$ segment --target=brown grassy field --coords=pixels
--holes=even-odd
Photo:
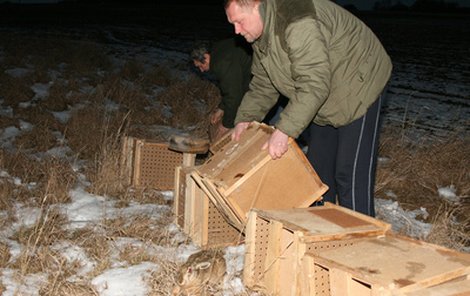
[[[134,59],[120,65],[114,64],[100,43],[62,38],[55,38],[0,31],[1,61],[0,66],[1,108],[12,107],[9,115],[0,115],[0,128],[21,127],[22,122],[29,122],[33,128],[26,129],[12,141],[12,147],[3,147],[0,151],[0,169],[21,180],[23,184],[36,184],[31,189],[0,179],[0,211],[5,213],[0,220],[0,229],[7,229],[17,221],[16,203],[40,209],[40,219],[33,226],[21,228],[7,237],[26,247],[17,259],[11,262],[8,243],[0,241],[0,268],[17,269],[19,277],[39,272],[47,274],[47,285],[40,291],[41,295],[98,295],[88,281],[110,266],[109,242],[122,236],[136,238],[144,242],[142,248],[129,248],[119,253],[120,259],[133,263],[148,261],[160,263],[164,268],[152,277],[150,295],[168,295],[173,287],[176,265],[146,252],[145,242],[166,246],[173,244],[164,229],[173,219],[170,213],[159,221],[160,226],[145,218],[126,221],[121,218],[103,220],[99,231],[91,227],[71,232],[61,227],[67,223],[64,217],[54,209],[54,205],[69,202],[69,190],[74,187],[81,174],[90,182],[90,193],[109,196],[124,206],[133,201],[166,205],[167,201],[155,190],[134,191],[126,187],[120,174],[121,138],[126,135],[163,140],[164,136],[150,132],[149,125],[161,125],[183,130],[192,125],[190,132],[199,137],[206,136],[208,115],[219,100],[219,92],[213,84],[194,75],[186,79],[175,77],[165,64],[149,68]],[[459,250],[469,246],[470,201],[470,147],[469,139],[456,136],[418,144],[404,136],[404,130],[385,127],[381,137],[380,156],[387,161],[379,163],[376,188],[377,196],[384,198],[389,191],[394,192],[399,205],[406,209],[426,208],[430,214],[424,221],[434,224],[427,241]],[[81,247],[97,263],[84,279],[71,283],[67,279],[79,269],[77,262],[69,262],[50,246],[62,240]],[[452,203],[438,196],[438,187],[454,185],[461,203]],[[31,87],[35,83],[53,82],[46,97],[35,99]],[[69,147],[66,158],[50,156],[36,157],[54,147]],[[13,68],[24,68],[30,70],[20,77],[13,77],[4,71]],[[60,122],[51,112],[69,111],[70,117],[66,122]],[[193,108],[195,97],[202,101],[205,109]],[[82,170],[75,170],[75,160],[85,163]],[[171,117],[164,113],[161,105],[171,109]],[[109,110],[109,101],[117,103],[117,108]],[[51,72],[60,70],[61,74],[54,79]],[[152,91],[156,86],[164,89],[156,94]],[[89,86],[94,91],[82,91]]]

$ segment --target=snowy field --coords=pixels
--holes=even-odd
[[[470,130],[470,37],[470,19],[422,17],[416,18],[367,15],[363,18],[377,33],[392,57],[394,69],[389,88],[388,102],[384,109],[385,126],[403,130],[410,138],[418,140],[424,137],[440,138],[453,133],[468,138]],[[230,35],[230,29],[221,17],[209,14],[185,18],[186,14],[176,16],[155,16],[160,18],[152,20],[152,24],[100,24],[59,26],[47,24],[41,26],[23,25],[4,25],[0,27],[0,32],[14,32],[18,34],[35,34],[49,38],[60,38],[96,42],[103,46],[106,55],[111,56],[115,65],[121,65],[133,59],[147,66],[165,65],[174,71],[175,75],[183,79],[193,72],[188,57],[188,52],[193,41],[197,39],[219,39]],[[113,251],[109,254],[110,268],[90,277],[91,272],[99,263],[88,256],[80,246],[72,245],[67,241],[53,244],[51,248],[63,256],[65,261],[81,268],[67,280],[72,283],[85,282],[93,287],[96,294],[101,296],[136,295],[146,295],[150,294],[149,277],[162,268],[158,263],[147,261],[135,264],[121,260],[118,254],[127,248],[143,249],[151,256],[162,257],[179,264],[198,250],[173,223],[167,226],[170,246],[163,246],[123,236],[115,238],[109,242]],[[158,227],[158,220],[170,212],[172,207],[165,205],[131,203],[126,207],[118,206],[113,197],[92,195],[85,190],[90,182],[83,177],[70,192],[71,202],[66,204],[54,204],[54,208],[67,217],[65,228],[73,230],[89,227],[95,228],[97,236],[102,230],[101,220],[119,217],[132,221],[137,216],[145,216]],[[426,208],[404,211],[397,202],[377,198],[377,213],[397,230],[406,228],[413,237],[425,237],[431,225],[415,219],[419,216],[426,216]],[[8,247],[9,261],[14,262],[27,247],[14,239],[13,234],[23,227],[30,227],[36,224],[44,209],[19,203],[15,207],[15,223],[0,223],[0,242]],[[39,295],[40,288],[46,281],[49,275],[40,272],[25,275],[13,267],[0,268],[1,295]],[[225,256],[228,267],[221,295],[246,295],[240,277],[243,258],[243,245],[226,249]],[[36,83],[30,86],[34,94],[30,101],[22,102],[26,106],[48,97],[51,85],[62,76],[59,60],[56,68],[50,70],[50,83]],[[22,122],[0,129],[0,146],[5,149],[15,149],[14,139],[24,131],[32,129],[30,122]],[[0,167],[0,182],[9,182],[20,188],[34,187]],[[13,77],[20,77],[35,69],[22,65],[5,69],[5,73]],[[56,148],[48,150],[45,154],[67,158],[71,154],[66,144]],[[12,117],[12,107],[4,104],[0,94],[0,117]],[[64,122],[68,120],[71,110],[80,106],[70,106],[68,110],[54,113],[55,117]],[[439,188],[443,198],[456,198],[452,188]],[[93,92],[93,86],[83,84],[82,92]],[[164,197],[171,202],[173,192],[163,192]],[[80,160],[71,160],[79,172],[81,164]],[[6,219],[9,213],[0,210],[0,219]],[[3,50],[0,46],[0,64],[3,58]]]

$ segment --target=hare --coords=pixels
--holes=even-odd
[[[211,285],[216,285],[221,282],[226,271],[226,265],[225,260],[221,251],[211,250],[204,250],[191,255],[186,262],[180,268],[177,277],[177,286],[173,291],[173,296],[180,295],[189,296],[206,295],[206,288]]]

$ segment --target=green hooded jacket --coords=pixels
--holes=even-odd
[[[391,60],[375,35],[364,23],[347,11],[329,0],[264,0],[260,5],[260,13],[264,23],[263,33],[260,38],[253,43],[253,59],[252,70],[253,76],[249,90],[244,97],[238,111],[235,123],[241,122],[260,121],[277,100],[279,93],[289,98],[289,102],[281,114],[275,127],[295,139],[312,121],[319,125],[343,126],[364,115],[368,107],[376,100],[388,81],[392,70]]]
[[[232,38],[219,41],[213,44],[210,54],[210,68],[209,72],[214,75],[218,82],[218,86],[220,90],[222,98],[219,106],[224,112],[222,123],[225,128],[234,128],[234,120],[239,106],[244,95],[248,89],[249,83],[251,79],[251,65],[252,61],[251,50],[249,45],[244,44],[243,40],[239,40]]]

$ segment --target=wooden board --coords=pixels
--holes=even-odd
[[[459,253],[454,251],[415,240],[392,235],[361,240],[353,245],[346,247],[328,250],[314,255],[316,263],[330,270],[330,283],[332,287],[346,280],[350,287],[361,282],[363,287],[369,287],[373,295],[379,291],[399,291],[403,293],[417,290],[444,282],[470,273],[470,254]],[[342,289],[337,288],[332,295],[357,295],[346,288]]]
[[[284,227],[292,231],[299,231],[303,233],[305,242],[312,241],[335,240],[339,239],[361,237],[375,235],[383,235],[392,228],[389,224],[379,220],[359,213],[343,207],[326,202],[324,206],[299,209],[267,210],[254,209],[262,219],[280,221]]]
[[[404,295],[407,296],[470,296],[470,279],[467,275],[467,277],[460,278],[446,282],[441,284],[411,292]]]

